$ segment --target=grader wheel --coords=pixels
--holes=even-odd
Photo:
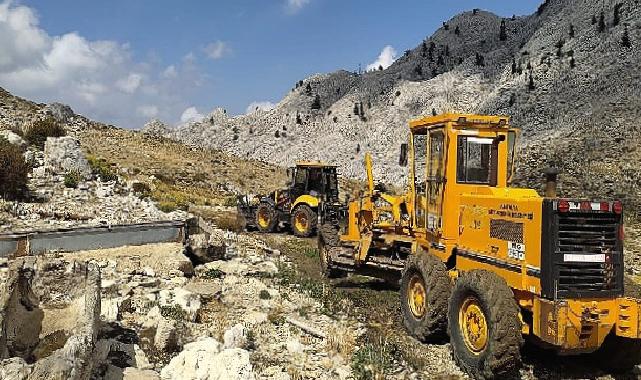
[[[641,364],[641,340],[620,337],[610,333],[605,339],[602,345],[593,355],[595,360],[602,369],[616,373],[629,371],[638,364]]]
[[[438,258],[422,250],[408,259],[402,274],[400,292],[401,310],[404,324],[409,333],[422,341],[434,341],[445,336],[447,325],[447,304],[451,291],[451,283],[445,266]]]
[[[309,206],[302,204],[304,205],[297,206],[292,213],[291,218],[291,226],[294,234],[298,237],[308,237],[312,235],[316,228],[317,222],[317,215]]]
[[[343,272],[335,268],[332,262],[331,255],[331,250],[334,248],[339,247],[340,243],[339,234],[336,228],[330,224],[323,224],[320,228],[318,242],[321,275],[327,278],[336,278],[341,276]]]
[[[457,281],[450,300],[448,312],[450,341],[453,356],[458,365],[474,379],[501,379],[517,376],[522,365],[520,351],[523,341],[518,307],[513,294],[504,279],[491,272],[482,270],[474,270],[462,274]]]

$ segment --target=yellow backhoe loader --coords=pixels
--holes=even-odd
[[[595,353],[595,359],[610,369],[623,370],[641,362],[641,300],[624,297],[623,208],[619,200],[567,199],[556,196],[556,172],[549,170],[545,196],[540,196],[535,190],[508,186],[514,167],[518,130],[510,126],[508,117],[461,114],[443,114],[410,122],[409,144],[402,144],[400,164],[409,162],[407,193],[401,196],[386,195],[375,190],[369,155],[366,160],[369,192],[348,205],[347,219],[327,218],[321,221],[319,244],[321,269],[326,276],[339,276],[348,272],[400,279],[400,303],[404,324],[408,332],[423,342],[449,336],[453,356],[460,367],[474,379],[503,379],[517,374],[521,366],[521,347],[525,338],[563,354]]]

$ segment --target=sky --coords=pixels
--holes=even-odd
[[[0,0],[0,86],[17,95],[39,102],[60,102],[68,104],[77,112],[96,120],[127,128],[140,128],[153,117],[174,125],[199,119],[216,107],[223,107],[232,115],[244,114],[255,109],[273,107],[298,81],[313,74],[345,69],[351,71],[389,65],[405,50],[413,48],[453,16],[463,11],[479,8],[507,17],[533,13],[541,0],[462,0],[440,1],[412,0],[381,1],[371,0],[122,0]]]

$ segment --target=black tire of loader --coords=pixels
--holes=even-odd
[[[629,371],[635,366],[641,363],[641,340],[637,339],[632,339],[617,336],[612,332],[606,336],[602,345],[593,355],[595,360],[599,365],[599,367],[610,372],[619,373]]]
[[[296,207],[291,215],[290,225],[293,232],[295,236],[299,237],[304,238],[311,236],[316,230],[318,219],[318,215],[307,205],[303,204]],[[308,222],[308,226],[307,230],[301,232],[297,230],[295,226],[295,221],[298,213],[303,213],[306,218]]]
[[[411,335],[424,342],[437,341],[446,337],[447,329],[447,318],[448,302],[452,289],[452,285],[446,267],[441,260],[420,248],[416,255],[411,255],[406,262],[400,281],[400,294],[401,312],[404,325]],[[411,279],[414,274],[420,274],[423,280],[426,291],[425,308],[425,313],[419,320],[413,315],[408,303],[408,288]]]
[[[340,270],[335,268],[332,263],[330,253],[331,248],[340,246],[340,241],[338,229],[330,224],[322,224],[319,230],[318,242],[319,258],[321,275],[326,278],[335,278],[339,277],[343,274]]]
[[[474,270],[469,272],[464,272],[457,280],[452,293],[448,310],[450,345],[454,359],[460,368],[475,379],[509,379],[517,377],[522,366],[521,349],[523,342],[522,332],[518,306],[514,299],[514,295],[504,279],[489,271],[483,270]],[[459,322],[459,312],[465,300],[472,295],[478,301],[487,321],[488,335],[488,342],[484,350],[477,354],[473,353],[467,348]]]
[[[261,202],[256,210],[255,219],[255,223],[259,231],[265,233],[274,232],[278,224],[278,217],[277,212],[274,206],[266,201]],[[263,228],[259,222],[259,214],[264,211],[270,215],[269,224]]]

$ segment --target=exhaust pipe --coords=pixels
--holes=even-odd
[[[550,198],[557,198],[557,177],[559,173],[558,169],[554,168],[549,168],[545,170],[546,183],[545,188],[545,197]]]

